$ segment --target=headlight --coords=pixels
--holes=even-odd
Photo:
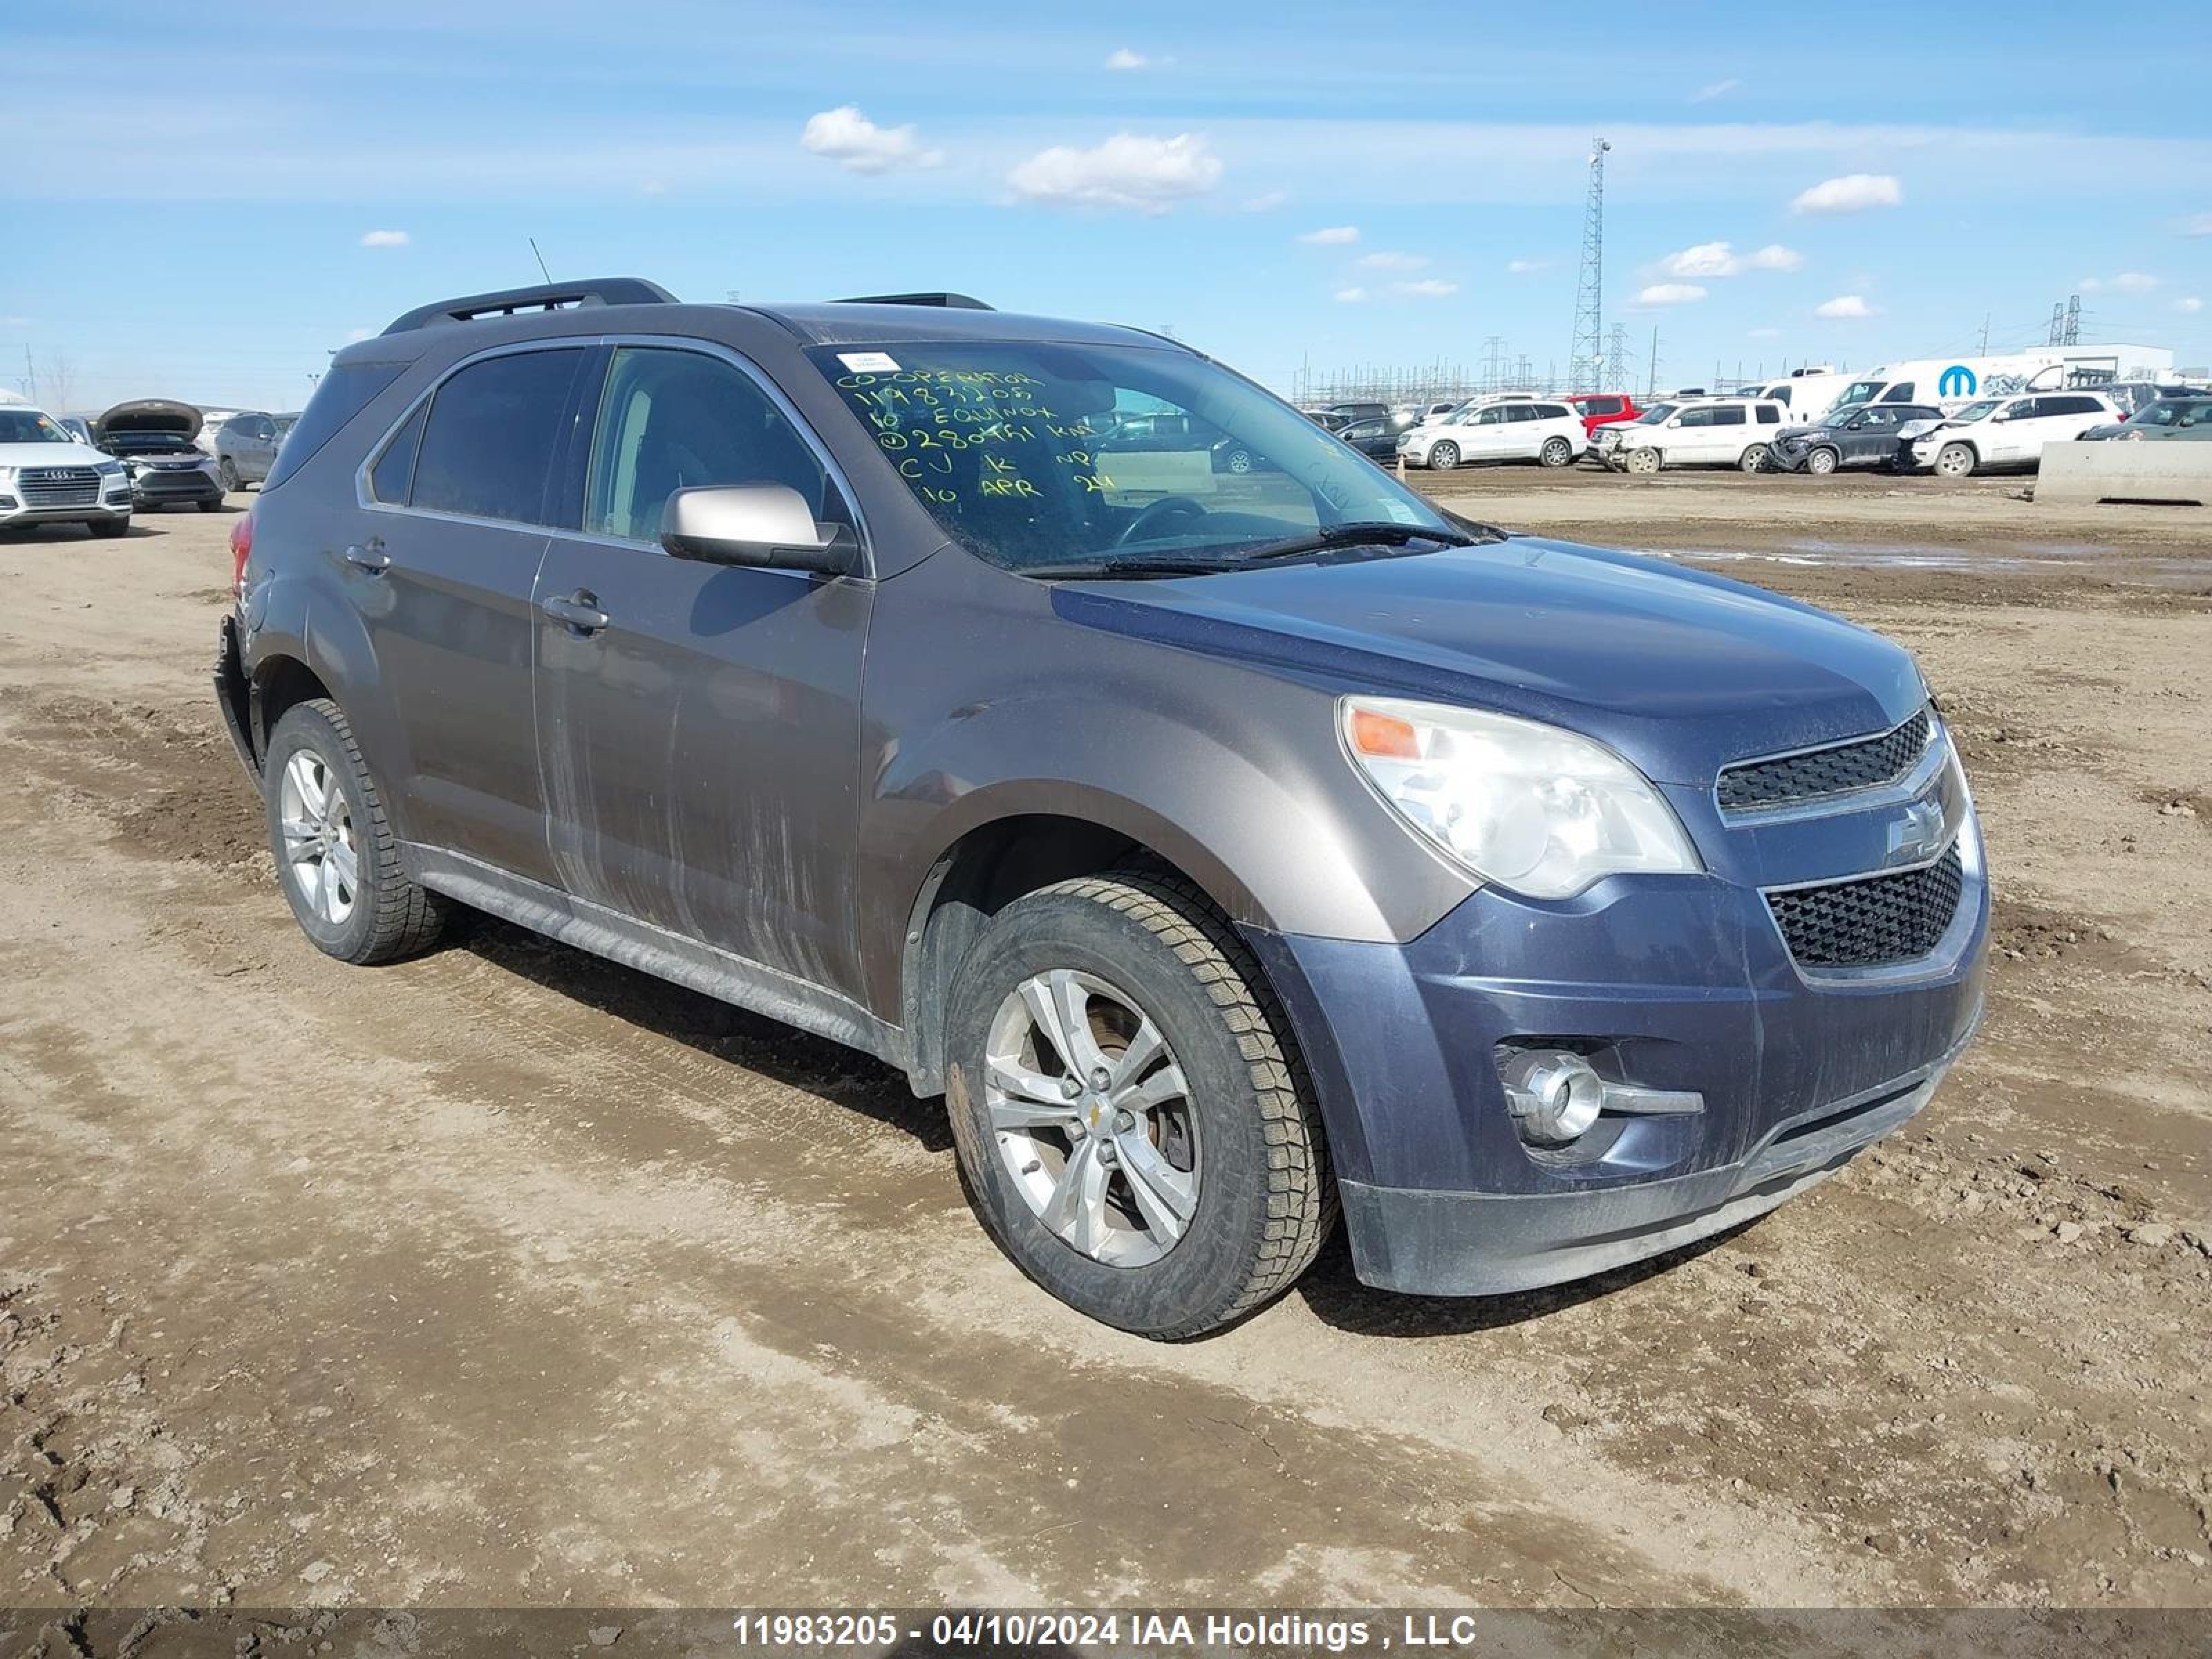
[[[2142,441],[2146,434],[2140,431],[2124,431],[2116,434],[2121,441]]]
[[[125,476],[126,469],[122,462],[110,459],[95,464],[94,470],[100,477],[111,478]]]
[[[1381,797],[1409,826],[1482,879],[1534,898],[1568,898],[1610,872],[1697,873],[1704,867],[1670,807],[1641,774],[1601,744],[1541,723],[1464,708],[1387,698],[1346,697],[1340,705],[1346,750]]]

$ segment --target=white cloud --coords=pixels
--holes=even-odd
[[[1104,67],[1109,70],[1129,71],[1142,70],[1152,65],[1150,58],[1125,46],[1117,49],[1106,58]]]
[[[2201,297],[2187,296],[2175,301],[2174,308],[2179,312],[2193,314],[2203,311],[2205,302]]]
[[[1509,273],[1518,275],[1538,273],[1549,269],[1552,262],[1548,260],[1525,258],[1515,258],[1508,261],[1505,268]]]
[[[1273,211],[1286,204],[1291,199],[1288,191],[1277,190],[1266,192],[1246,199],[1240,205],[1242,211],[1248,213],[1262,213]]]
[[[1042,151],[1016,166],[1007,176],[1010,185],[1024,200],[1068,205],[1127,209],[1150,214],[1165,213],[1176,202],[1207,192],[1218,182],[1224,168],[1202,135],[1185,134],[1164,139],[1121,133],[1088,150],[1058,145]]]
[[[1862,295],[1846,295],[1830,299],[1815,307],[1814,315],[1829,319],[1865,319],[1878,314]]]
[[[1365,302],[1370,297],[1367,289],[1356,285],[1338,289],[1334,297],[1339,303],[1355,304]]]
[[[408,232],[398,229],[372,229],[361,236],[359,245],[365,248],[400,247],[409,246],[410,239]]]
[[[2177,227],[2179,233],[2185,236],[2199,238],[2212,236],[2212,212],[2192,216],[2181,221]]]
[[[1641,307],[1671,306],[1697,302],[1706,297],[1708,290],[1702,286],[1684,283],[1668,283],[1648,286],[1637,292],[1633,303]]]
[[[1792,211],[1814,214],[1844,214],[1899,205],[1904,198],[1900,183],[1894,176],[1863,173],[1853,173],[1829,179],[1802,191],[1791,202]]]
[[[1426,256],[1396,251],[1378,251],[1361,257],[1357,262],[1360,267],[1370,270],[1409,271],[1425,268],[1431,262]]]
[[[2159,286],[2159,279],[2154,276],[2138,271],[2124,271],[2110,278],[2084,277],[2075,286],[2084,293],[2105,289],[2130,294],[2146,294]]]
[[[1715,241],[1692,246],[1665,257],[1659,264],[1667,275],[1686,278],[1730,277],[1752,270],[1792,271],[1803,265],[1803,255],[1780,245],[1770,245],[1747,255],[1737,255],[1729,241]]]
[[[669,186],[664,179],[650,179],[641,182],[639,186],[641,194],[650,197],[663,197],[669,193]]]
[[[1739,78],[1730,77],[1703,86],[1690,95],[1687,101],[1693,104],[1705,103],[1725,96],[1739,88],[1742,83]]]
[[[1460,285],[1456,283],[1431,278],[1395,283],[1393,291],[1410,297],[1435,298],[1447,297],[1459,291]]]
[[[1316,246],[1339,246],[1352,244],[1359,240],[1360,233],[1356,226],[1345,225],[1317,228],[1300,234],[1297,240],[1303,244]]]
[[[844,105],[809,117],[799,140],[803,148],[861,174],[878,174],[901,168],[934,167],[943,161],[942,151],[924,149],[912,124],[887,128],[876,125],[856,106]]]

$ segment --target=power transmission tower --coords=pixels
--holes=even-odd
[[[2056,345],[2061,343],[2064,325],[2064,307],[2063,302],[2054,302],[2047,340],[2048,344]]]
[[[1617,322],[1612,326],[1607,349],[1604,383],[1608,387],[1626,390],[1630,383],[1631,370],[1626,326]]]
[[[1499,389],[1504,369],[1502,349],[1504,343],[1503,337],[1493,335],[1486,337],[1483,373],[1485,390],[1493,392]]]
[[[1656,324],[1652,334],[1647,386],[1647,401],[1656,395],[1656,365],[1658,359],[1659,330]]]
[[[1589,182],[1569,377],[1579,387],[1601,372],[1605,360],[1605,343],[1602,334],[1602,294],[1604,159],[1612,146],[1601,137],[1594,139],[1589,160]]]
[[[2080,344],[2081,296],[2079,293],[2070,295],[2066,307],[2063,337],[2059,343],[2069,346]]]

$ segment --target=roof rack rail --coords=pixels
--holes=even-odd
[[[995,307],[971,296],[952,292],[917,292],[904,294],[851,296],[832,303],[899,305],[991,311]]]
[[[676,302],[674,295],[656,283],[636,277],[607,277],[526,287],[444,300],[411,310],[396,319],[382,332],[387,336],[448,323],[461,323],[488,318],[598,306]]]

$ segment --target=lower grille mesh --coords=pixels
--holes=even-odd
[[[1802,966],[1834,968],[1883,966],[1920,959],[1934,951],[1955,917],[1962,890],[1962,863],[1956,844],[1940,860],[1922,869],[1767,895],[1767,902],[1795,958]]]

